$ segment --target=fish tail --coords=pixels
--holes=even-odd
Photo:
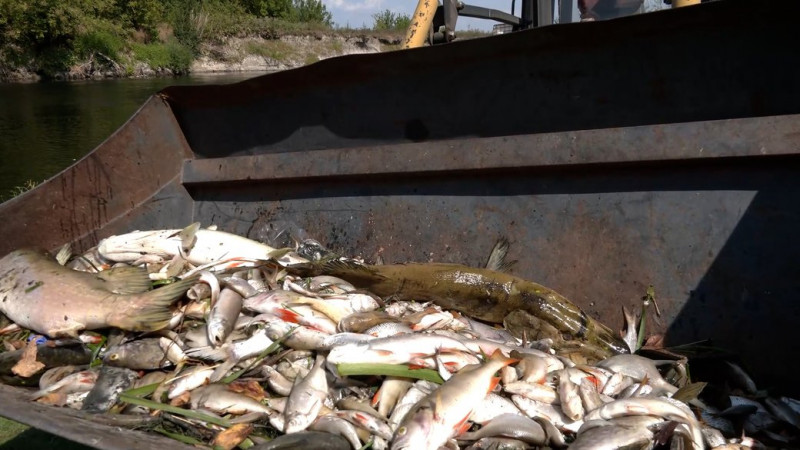
[[[503,367],[519,362],[519,359],[512,358],[505,356],[499,348],[492,353],[488,361],[499,363]]]
[[[153,331],[161,329],[167,326],[172,316],[170,306],[178,299],[185,294],[192,285],[197,281],[196,276],[178,281],[142,294],[123,297],[126,303],[108,318],[109,325],[130,331]]]

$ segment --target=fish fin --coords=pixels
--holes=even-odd
[[[468,414],[455,425],[454,429],[455,433],[454,436],[458,436],[466,432],[470,429],[471,425],[468,421],[468,419],[472,413],[471,412]]]
[[[491,355],[489,359],[491,361],[503,362],[501,367],[504,367],[510,365],[520,361],[519,359],[507,357],[502,352],[498,347]]]
[[[441,416],[440,414],[444,409],[442,402],[441,396],[441,392],[437,390],[435,396],[434,413],[433,418],[437,421],[441,420]]]
[[[189,349],[185,351],[186,355],[190,357],[203,360],[222,361],[228,358],[227,347],[214,348],[210,346],[206,346],[202,347],[198,347]]]
[[[377,390],[376,391],[371,400],[371,406],[375,406],[379,403],[380,395],[380,394],[382,387]]]
[[[59,249],[55,257],[58,263],[63,266],[67,263],[72,255],[71,245],[70,243],[66,243]]]
[[[118,310],[108,316],[108,325],[130,331],[155,331],[166,327],[172,317],[170,306],[177,300],[184,295],[189,288],[197,281],[197,277],[191,277],[167,285],[142,294],[118,298],[120,304]]]
[[[497,386],[501,380],[501,378],[499,377],[492,377],[490,381],[489,387],[487,391],[487,394],[493,391]]]
[[[138,294],[151,290],[152,284],[146,269],[140,267],[126,266],[121,266],[97,273],[96,277],[104,282],[103,288],[108,291],[117,294],[125,295],[130,294]]]
[[[186,253],[189,253],[194,246],[197,240],[196,235],[197,231],[199,230],[201,225],[200,222],[195,222],[186,227],[179,232],[178,236],[181,240],[181,250]]]
[[[495,244],[490,254],[486,264],[486,269],[501,272],[508,270],[512,266],[515,261],[510,263],[505,261],[509,247],[509,242],[505,237],[501,237]]]
[[[708,383],[704,382],[694,382],[686,385],[676,391],[672,396],[672,398],[683,402],[688,403],[693,400],[697,399],[698,396]]]

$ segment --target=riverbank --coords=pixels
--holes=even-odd
[[[198,54],[189,65],[188,73],[275,71],[296,68],[331,57],[354,54],[375,53],[399,49],[403,37],[401,33],[375,33],[350,31],[346,32],[288,34],[273,38],[266,38],[258,36],[246,37],[227,37],[214,42],[204,42],[199,45]],[[133,60],[133,54],[126,54],[121,57],[125,61],[118,61],[99,53],[95,53],[64,71],[56,73],[53,80],[79,80],[121,78],[149,78],[185,74],[164,66],[154,66],[147,61]],[[41,76],[27,67],[9,68],[0,64],[0,82],[35,82],[41,80]]]

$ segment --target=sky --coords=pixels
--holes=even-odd
[[[412,15],[417,4],[417,0],[322,0],[322,2],[331,13],[335,24],[342,27],[347,26],[354,28],[366,27],[371,28],[374,23],[372,15],[388,9],[395,13]],[[457,30],[477,29],[487,31],[491,31],[494,21],[459,17],[457,21]],[[511,0],[468,0],[464,3],[476,6],[489,7],[510,13]],[[517,10],[522,1],[516,0]]]
[[[343,27],[348,26],[352,28],[371,28],[374,23],[372,15],[388,9],[394,13],[412,15],[418,0],[321,0],[332,14],[335,25]],[[488,20],[459,17],[457,21],[457,30],[463,30],[474,29],[486,31],[491,31],[492,27],[496,22]],[[472,5],[493,8],[506,12],[510,12],[512,0],[466,0],[465,3]],[[644,0],[646,10],[660,9],[666,6],[659,0]],[[519,14],[521,0],[516,0],[516,14]],[[575,14],[574,20],[577,20],[577,7],[573,7]]]

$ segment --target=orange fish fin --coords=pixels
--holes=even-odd
[[[487,391],[487,394],[491,392],[496,388],[499,383],[501,379],[500,377],[493,377],[491,378],[489,387]]]
[[[469,413],[454,426],[455,434],[455,436],[457,436],[468,431],[470,429],[471,425],[468,421],[469,416],[470,418],[471,413]]]
[[[371,400],[371,406],[376,406],[379,402],[379,398],[381,390],[381,388],[379,388],[375,393]]]
[[[505,356],[498,347],[492,354],[489,359],[493,361],[498,361],[503,363],[503,366],[507,366],[519,362],[519,359],[516,359]]]

